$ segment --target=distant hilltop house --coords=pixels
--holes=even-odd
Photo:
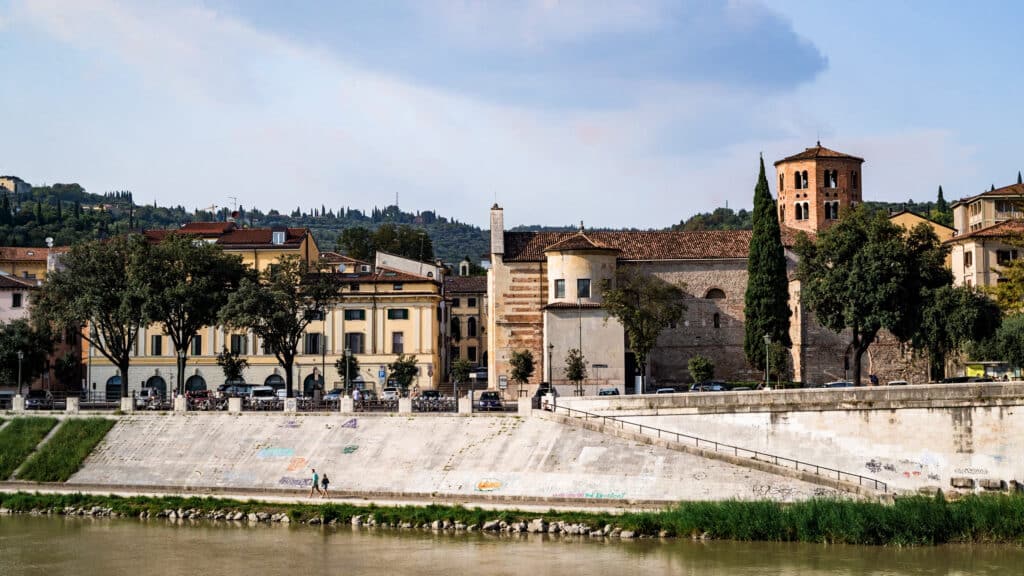
[[[16,176],[6,175],[8,176],[0,176],[0,188],[10,193],[18,195],[28,195],[31,191],[32,185]]]
[[[697,354],[713,359],[717,377],[736,380],[760,380],[764,375],[747,367],[743,350],[744,311],[750,231],[640,232],[597,232],[581,228],[574,232],[506,232],[503,209],[496,204],[491,210],[491,267],[488,273],[486,331],[490,388],[511,372],[510,359],[514,351],[531,350],[538,367],[530,384],[535,387],[542,381],[568,386],[564,371],[566,355],[571,348],[581,349],[588,365],[588,394],[603,386],[620,386],[625,393],[635,393],[636,359],[627,346],[622,326],[604,310],[599,286],[627,264],[673,284],[685,283],[687,310],[678,324],[665,328],[649,358],[649,391],[658,385],[690,382],[687,361]],[[801,302],[799,281],[792,277],[798,259],[792,249],[799,231],[813,235],[836,222],[842,210],[862,202],[862,158],[823,148],[820,144],[775,163],[778,186],[777,207],[790,275],[792,362],[794,380],[817,383],[843,379],[849,374],[852,352],[848,348],[849,338],[823,328]],[[883,380],[927,380],[927,367],[886,334],[865,353],[863,374],[875,373]]]
[[[952,205],[956,235],[945,242],[951,247],[951,266],[954,277],[954,284],[975,287],[993,286],[1000,282],[1002,277],[1000,269],[1021,256],[1019,239],[1024,237],[1024,184],[1017,183],[956,201]]]

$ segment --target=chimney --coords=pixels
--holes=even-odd
[[[504,236],[503,209],[496,203],[492,207],[490,213],[491,254],[504,254]]]

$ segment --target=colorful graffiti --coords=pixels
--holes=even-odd
[[[620,500],[626,498],[625,492],[610,492],[589,491],[585,492],[569,492],[557,493],[552,496],[555,498],[578,499]]]
[[[294,448],[267,447],[260,450],[257,454],[257,458],[263,459],[290,458],[294,456]]]
[[[492,479],[484,479],[477,482],[475,487],[475,491],[488,492],[499,490],[503,484],[500,480]]]
[[[288,420],[280,425],[279,427],[282,428],[296,429],[301,427],[300,423],[294,420]]]
[[[359,446],[357,445],[347,445],[342,449],[343,454],[351,454],[358,450]]]
[[[279,479],[279,484],[284,486],[303,487],[307,487],[311,485],[312,479],[310,478],[298,478],[292,477],[284,476]]]
[[[342,428],[353,428],[353,429],[358,427],[358,423],[356,418],[351,418],[341,425]]]
[[[301,470],[306,466],[307,460],[302,457],[296,457],[291,460],[286,471],[293,472]]]

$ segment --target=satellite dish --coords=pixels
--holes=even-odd
[[[54,239],[51,237],[46,237],[45,240],[47,247],[52,248],[53,246]]]

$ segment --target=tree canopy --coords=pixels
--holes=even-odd
[[[394,380],[403,391],[408,388],[420,370],[416,365],[416,358],[412,355],[400,354],[393,362],[388,365],[389,375],[389,380]]]
[[[148,259],[149,247],[140,235],[118,235],[106,241],[91,241],[76,245],[61,258],[62,267],[49,274],[47,280],[42,286],[32,307],[32,313],[39,320],[57,329],[76,328],[88,324],[89,328],[83,335],[87,342],[120,369],[121,397],[128,397],[127,379],[131,353],[134,347],[140,326],[149,322],[147,301],[149,297],[148,277],[151,271]]]
[[[15,383],[20,387],[22,383],[30,382],[36,377],[42,374],[47,366],[48,356],[52,350],[54,341],[52,333],[45,324],[34,325],[25,319],[16,319],[0,326],[0,382]],[[18,352],[22,352],[22,359],[18,358]]]
[[[433,242],[426,231],[407,225],[398,225],[387,223],[381,225],[374,230],[362,227],[348,228],[342,231],[338,238],[336,248],[350,257],[366,261],[373,261],[378,250],[419,261],[432,261],[434,257]]]
[[[926,351],[930,356],[932,379],[937,380],[944,376],[945,359],[949,354],[961,351],[970,343],[986,340],[995,334],[1001,324],[1001,313],[995,302],[984,293],[965,287],[955,287],[947,285],[929,291],[925,297],[920,322],[912,340],[915,348]]]
[[[580,349],[574,348],[569,350],[565,359],[564,376],[575,384],[579,392],[581,384],[588,376],[585,357]]]
[[[162,324],[176,351],[177,367],[177,390],[184,394],[185,366],[191,343],[201,328],[216,324],[220,310],[248,272],[238,256],[225,254],[219,246],[198,240],[189,235],[169,234],[159,243],[150,248],[149,292],[146,315],[153,321]]]
[[[642,374],[646,375],[649,354],[655,345],[661,332],[670,325],[678,321],[685,310],[683,287],[672,284],[655,276],[644,274],[634,266],[621,266],[616,270],[614,283],[602,281],[602,293],[603,305],[610,316],[616,318],[622,325],[630,347],[634,353]]]
[[[790,315],[787,267],[775,202],[771,195],[765,173],[764,161],[762,157],[754,198],[753,230],[751,238],[747,263],[748,279],[745,293],[744,322],[744,353],[749,364],[764,371],[766,361],[765,354],[764,336],[768,335],[771,340],[787,347],[791,345],[789,333],[789,321]]]
[[[950,273],[944,266],[945,251],[930,227],[923,223],[908,233],[881,213],[872,214],[859,206],[845,212],[837,223],[819,234],[814,242],[802,233],[795,248],[800,257],[797,274],[800,281],[802,299],[823,326],[837,333],[849,328],[854,382],[859,382],[861,374],[861,358],[883,329],[889,329],[901,342],[912,339],[923,314],[924,292],[951,283]]]
[[[508,363],[512,368],[510,375],[510,379],[514,382],[519,384],[520,392],[522,392],[522,388],[528,381],[532,377],[535,370],[535,361],[531,350],[523,350],[519,351],[513,351]]]
[[[222,324],[231,328],[250,329],[263,341],[265,348],[273,353],[286,374],[287,397],[294,397],[294,381],[293,366],[298,349],[308,327],[315,318],[322,318],[327,306],[337,299],[339,292],[331,274],[323,273],[309,268],[305,261],[293,256],[288,256],[261,272],[257,279],[245,278],[241,281],[238,290],[232,293],[219,315]]]

